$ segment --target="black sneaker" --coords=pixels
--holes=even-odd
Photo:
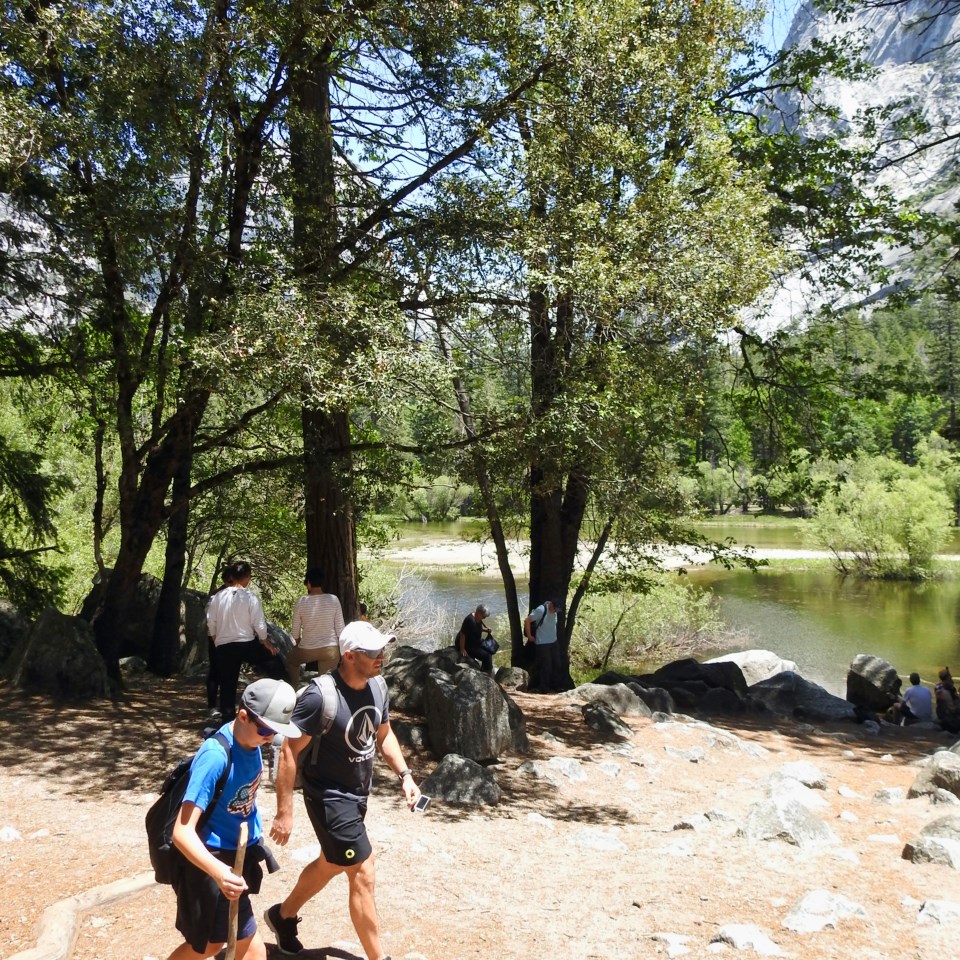
[[[297,926],[302,921],[300,917],[285,919],[280,915],[280,904],[275,904],[266,910],[264,914],[264,920],[268,928],[276,935],[277,947],[282,954],[295,955],[303,952],[303,946],[297,935]]]

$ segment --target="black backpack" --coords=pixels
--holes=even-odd
[[[182,855],[172,842],[173,829],[179,814],[189,780],[189,771],[195,755],[184,758],[177,764],[165,779],[158,798],[148,811],[145,818],[149,855],[157,883],[171,884],[177,869],[176,862]],[[198,832],[208,821],[224,789],[232,764],[229,742],[222,733],[216,732],[213,736],[227,753],[227,766],[217,781],[213,796],[200,817],[197,827]]]
[[[535,622],[531,619],[530,628],[530,633],[531,637],[535,637],[538,629],[542,625],[547,613],[546,605],[544,603],[544,612],[539,619]]]

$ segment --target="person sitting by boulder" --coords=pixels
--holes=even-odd
[[[477,605],[474,612],[466,616],[456,637],[456,646],[461,656],[467,656],[478,661],[483,671],[489,673],[493,672],[493,662],[492,653],[483,645],[483,634],[491,635],[491,631],[483,622],[484,618],[489,616],[489,609],[482,603]]]
[[[938,672],[940,681],[935,688],[936,705],[937,717],[943,729],[951,733],[960,733],[960,696],[955,686],[948,667],[945,667]]]
[[[890,719],[895,723],[902,725],[908,725],[916,722],[933,720],[933,696],[930,690],[922,684],[918,673],[914,672],[910,674],[910,685],[903,693],[898,701],[890,708]]]

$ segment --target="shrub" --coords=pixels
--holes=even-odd
[[[882,457],[855,460],[845,476],[823,497],[809,529],[814,542],[833,554],[835,567],[841,572],[867,577],[922,579],[931,575],[934,553],[947,539],[952,511],[951,502],[939,477]]]

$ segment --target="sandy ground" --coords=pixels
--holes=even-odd
[[[960,901],[960,874],[943,866],[907,864],[900,856],[903,843],[946,810],[923,799],[880,802],[873,795],[882,787],[910,787],[920,759],[951,741],[891,728],[884,737],[868,737],[855,725],[823,729],[783,724],[630,721],[634,736],[626,743],[598,739],[566,697],[517,696],[527,718],[535,760],[576,759],[583,779],[532,780],[518,769],[525,758],[506,755],[493,769],[505,795],[499,806],[474,812],[435,804],[425,816],[412,815],[403,807],[395,781],[380,764],[368,820],[378,859],[378,904],[385,947],[395,960],[647,958],[669,955],[660,932],[683,937],[690,957],[714,956],[712,941],[726,923],[754,924],[764,930],[784,956],[814,960],[833,958],[938,958],[956,956],[960,924],[919,925],[918,908],[929,899]],[[171,681],[145,681],[121,703],[62,708],[0,687],[0,795],[4,799],[0,848],[0,957],[32,947],[42,910],[67,896],[148,870],[142,818],[167,768],[196,745],[203,701],[200,685]],[[782,764],[800,759],[815,763],[828,778],[818,815],[836,832],[836,844],[804,851],[780,841],[749,843],[735,830]],[[76,960],[135,960],[164,957],[177,945],[171,889],[154,885],[142,893],[83,915]],[[359,947],[349,921],[344,882],[335,882],[303,911],[304,958],[360,958]],[[797,934],[781,924],[799,897],[819,888],[842,894],[863,907],[865,915],[814,934]],[[298,805],[292,843],[278,854],[283,870],[268,879],[257,901],[258,913],[283,896],[316,848],[306,816]],[[681,820],[711,811],[718,817],[698,830],[676,829]],[[419,778],[433,769],[436,757],[409,756]],[[275,798],[265,786],[258,803],[270,815]],[[267,932],[270,958],[279,957]]]

